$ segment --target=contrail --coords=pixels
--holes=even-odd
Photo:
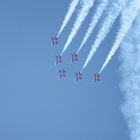
[[[96,51],[100,45],[101,43],[109,32],[111,27],[112,27],[113,24],[120,13],[120,12],[122,9],[126,0],[121,1],[121,0],[120,1],[120,2],[113,3],[113,4],[110,8],[108,12],[108,14],[106,18],[102,24],[102,26],[98,34],[97,35],[96,39],[94,43],[91,48],[91,51],[90,51],[88,56],[82,68],[81,72],[83,71],[89,62],[92,58]]]
[[[60,29],[58,34],[57,37],[59,37],[59,36],[64,29],[67,24],[69,21],[72,15],[76,9],[77,6],[79,2],[79,0],[72,0],[72,1],[69,6],[68,11],[65,17]]]
[[[140,7],[140,3],[139,1],[139,5],[137,1],[139,0],[135,0],[131,1],[131,3],[129,7],[127,6],[123,12],[122,13],[122,21],[121,26],[114,43],[113,46],[110,51],[101,69],[99,73],[101,73],[106,66],[108,64],[112,57],[120,46],[121,43],[126,35],[128,31],[132,25],[132,24],[136,17]]]
[[[89,27],[86,32],[81,44],[77,52],[77,54],[78,54],[85,44],[93,31],[100,18],[102,15],[108,4],[108,0],[102,0],[100,4],[99,3],[98,7],[93,15],[93,16],[89,25]]]
[[[120,85],[121,90],[125,93],[124,102],[121,107],[122,111],[123,114],[128,124],[129,133],[131,138],[131,140],[140,140],[140,14],[139,14],[130,31],[120,49],[121,52],[120,57],[121,65],[120,70],[122,77],[122,81]]]
[[[80,11],[74,24],[70,34],[62,51],[61,54],[62,55],[66,50],[75,36],[82,24],[88,14],[91,7],[93,6],[94,0],[83,0],[82,7]]]

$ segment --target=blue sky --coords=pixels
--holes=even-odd
[[[120,75],[119,74],[119,66],[120,64],[118,60],[119,50],[116,54],[111,62],[102,74],[102,81],[93,86],[91,83],[93,73],[99,71],[108,51],[110,48],[116,31],[119,26],[119,18],[106,39],[101,45],[93,60],[84,71],[83,76],[84,80],[74,84],[74,72],[80,70],[89,51],[91,45],[100,26],[99,24],[86,45],[79,55],[79,62],[71,65],[69,63],[70,53],[76,51],[80,44],[85,31],[90,20],[91,15],[94,11],[94,6],[87,18],[82,27],[68,49],[63,56],[63,64],[59,66],[54,66],[55,55],[61,52],[68,36],[76,16],[76,12],[72,19],[59,38],[59,46],[55,48],[50,47],[50,37],[57,34],[67,10],[70,1],[42,0],[26,0],[22,1],[16,0],[6,0],[0,2],[0,15],[1,19],[0,26],[0,78],[0,137],[1,140],[48,140],[100,140],[128,140],[128,135],[126,123],[120,110],[120,106],[123,100],[123,94],[119,88]],[[58,69],[64,67],[67,72],[67,78],[57,81],[58,73]]]

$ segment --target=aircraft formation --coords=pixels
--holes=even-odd
[[[64,69],[59,69],[58,72],[58,80],[59,80],[66,77],[66,70]],[[52,37],[51,38],[51,46],[54,47],[57,45],[58,45],[58,37],[54,36]],[[78,54],[74,53],[71,53],[70,62],[73,63],[77,61],[78,61]],[[82,76],[82,72],[75,72],[75,82],[79,82],[78,81],[83,79]],[[55,61],[55,65],[58,65],[62,63],[62,57],[59,53],[57,56],[56,54]],[[95,72],[93,78],[92,83],[94,84],[98,81],[100,81],[100,74],[98,73],[96,74]]]
[[[109,63],[114,55],[121,45],[124,39],[136,18],[140,10],[140,0],[118,0],[114,1],[106,0],[101,1],[97,4],[96,5],[97,0],[72,0],[70,4],[61,26],[57,35],[52,37],[51,38],[51,45],[52,47],[58,45],[59,37],[66,26],[71,20],[71,18],[75,11],[78,11],[78,13],[72,27],[65,44],[60,54],[56,56],[56,59],[55,64],[58,65],[62,63],[62,56],[69,47],[71,43],[80,29],[82,25],[91,11],[92,7],[95,7],[96,10],[93,13],[90,23],[89,23],[81,43],[79,47],[75,53],[70,54],[70,62],[73,63],[77,61],[78,61],[78,55],[81,50],[84,46],[94,31],[96,27],[97,24],[101,24],[92,43],[91,48],[80,71],[79,72],[75,72],[75,80],[76,82],[83,79],[82,77],[83,77],[82,73],[83,71],[88,65],[97,51],[101,44],[106,38],[111,31],[111,29],[116,25],[114,24],[118,19],[120,20],[120,24],[116,34],[115,33],[115,38],[112,42],[112,46],[105,59],[98,73],[94,73],[92,82],[93,84],[100,80],[100,76],[103,71]],[[59,79],[63,78],[61,77],[66,77],[65,72],[66,74],[65,70],[59,70]],[[103,17],[105,17],[101,20],[99,20]]]

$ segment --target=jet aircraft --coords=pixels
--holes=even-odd
[[[79,72],[74,73],[76,74],[76,78],[75,80],[77,83],[78,80],[82,80],[82,74],[83,73]]]
[[[63,69],[59,69],[59,75],[58,79],[61,79],[62,77],[66,77],[66,71]]]
[[[100,81],[100,76],[97,72],[97,74],[94,74],[93,84],[94,82],[94,85],[96,81]]]
[[[74,54],[71,54],[71,63],[75,62],[73,61],[78,61],[78,56],[75,52]]]
[[[57,54],[55,62],[56,65],[62,63],[62,58],[59,54],[58,56]]]
[[[51,46],[53,46],[57,44],[58,44],[58,39],[55,35],[54,37],[51,37],[52,41]]]

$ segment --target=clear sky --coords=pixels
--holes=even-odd
[[[70,54],[78,49],[88,24],[95,9],[95,7],[92,8],[90,13],[77,35],[74,39],[69,48],[63,55],[63,64],[59,66],[54,66],[55,55],[61,52],[71,29],[77,13],[74,14],[70,22],[61,35],[59,39],[59,46],[55,48],[50,47],[50,38],[58,33],[69,4],[69,1],[59,0],[7,0],[3,1],[0,1],[0,78],[0,140],[128,140],[128,132],[126,123],[120,110],[120,107],[123,101],[123,94],[119,88],[120,75],[119,68],[120,64],[118,60],[119,50],[111,62],[104,71],[101,76],[101,81],[95,85],[91,83],[94,72],[98,72],[110,48],[116,32],[119,27],[119,18],[116,22],[110,33],[100,47],[95,56],[83,73],[83,80],[75,84],[74,81],[74,72],[80,70],[88,53],[89,53],[90,47],[101,24],[99,24],[86,45],[79,55],[79,62],[72,64],[69,63]],[[64,68],[67,72],[67,77],[61,80],[57,80],[59,68]]]

